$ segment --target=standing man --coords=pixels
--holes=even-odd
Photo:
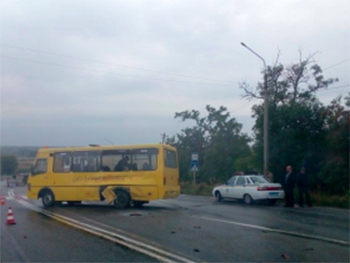
[[[286,202],[284,207],[294,207],[294,186],[295,180],[294,175],[292,170],[292,166],[288,165],[286,168],[286,174],[284,183],[285,195],[285,202]]]
[[[266,178],[273,183],[273,174],[266,169],[264,169],[264,177]]]
[[[299,198],[299,206],[302,207],[303,207],[303,198],[304,194],[306,198],[306,202],[308,206],[308,207],[312,207],[312,205],[309,190],[309,181],[308,176],[304,167],[303,166],[297,176],[297,182]]]

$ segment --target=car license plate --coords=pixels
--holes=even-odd
[[[277,196],[280,194],[277,192],[271,192],[270,191],[269,196]]]

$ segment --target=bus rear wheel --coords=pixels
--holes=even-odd
[[[113,202],[113,203],[116,208],[122,208],[120,209],[126,208],[130,206],[131,199],[129,193],[128,193],[124,190],[115,190],[116,198]]]
[[[146,203],[148,202],[145,201],[133,201],[133,204],[135,208],[140,208]]]
[[[67,204],[71,206],[73,206],[71,205],[81,204],[81,201],[67,201]]]

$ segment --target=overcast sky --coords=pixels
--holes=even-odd
[[[263,62],[239,44],[243,42],[262,56],[270,66],[275,62],[277,51],[281,51],[280,61],[284,64],[290,64],[299,60],[298,50],[302,49],[305,56],[318,51],[315,60],[323,68],[331,67],[324,71],[325,78],[337,77],[340,81],[333,85],[333,89],[318,92],[318,97],[326,104],[336,97],[349,92],[349,57],[350,1],[346,0],[282,0],[246,1],[241,0],[219,1],[106,1],[83,1],[73,0],[29,1],[1,0],[1,145],[51,146],[84,145],[94,143],[102,145],[115,144],[156,143],[161,142],[161,132],[172,136],[191,123],[182,123],[174,117],[175,112],[196,109],[205,114],[205,106],[209,104],[215,107],[225,106],[238,121],[243,124],[243,132],[250,134],[254,121],[251,117],[251,106],[261,101],[248,102],[241,98],[242,92],[238,87],[240,82],[246,81],[254,88],[262,79]]]

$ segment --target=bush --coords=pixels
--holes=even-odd
[[[320,193],[314,192],[312,193],[311,194],[311,198],[312,202],[314,205],[332,207],[342,208],[346,208],[348,209],[350,208],[349,204],[350,200],[349,196],[349,192],[345,195],[344,196],[332,195],[325,193]]]
[[[188,182],[182,182],[180,183],[181,191],[182,194],[196,195],[207,196],[211,196],[211,194],[213,187],[212,185],[206,183],[202,183],[196,184],[194,187],[192,182],[186,181]]]
[[[349,209],[350,203],[350,191],[348,191],[346,195],[342,196],[336,195],[331,195],[324,192],[310,192],[312,204],[315,206],[322,206],[340,208],[345,208]],[[213,185],[206,183],[198,183],[194,187],[192,181],[186,181],[180,183],[181,191],[182,194],[194,195],[205,196],[212,196],[212,189],[217,185]],[[296,204],[298,204],[298,192],[295,188],[294,195],[294,199]],[[304,202],[306,202],[305,197],[304,198]]]

